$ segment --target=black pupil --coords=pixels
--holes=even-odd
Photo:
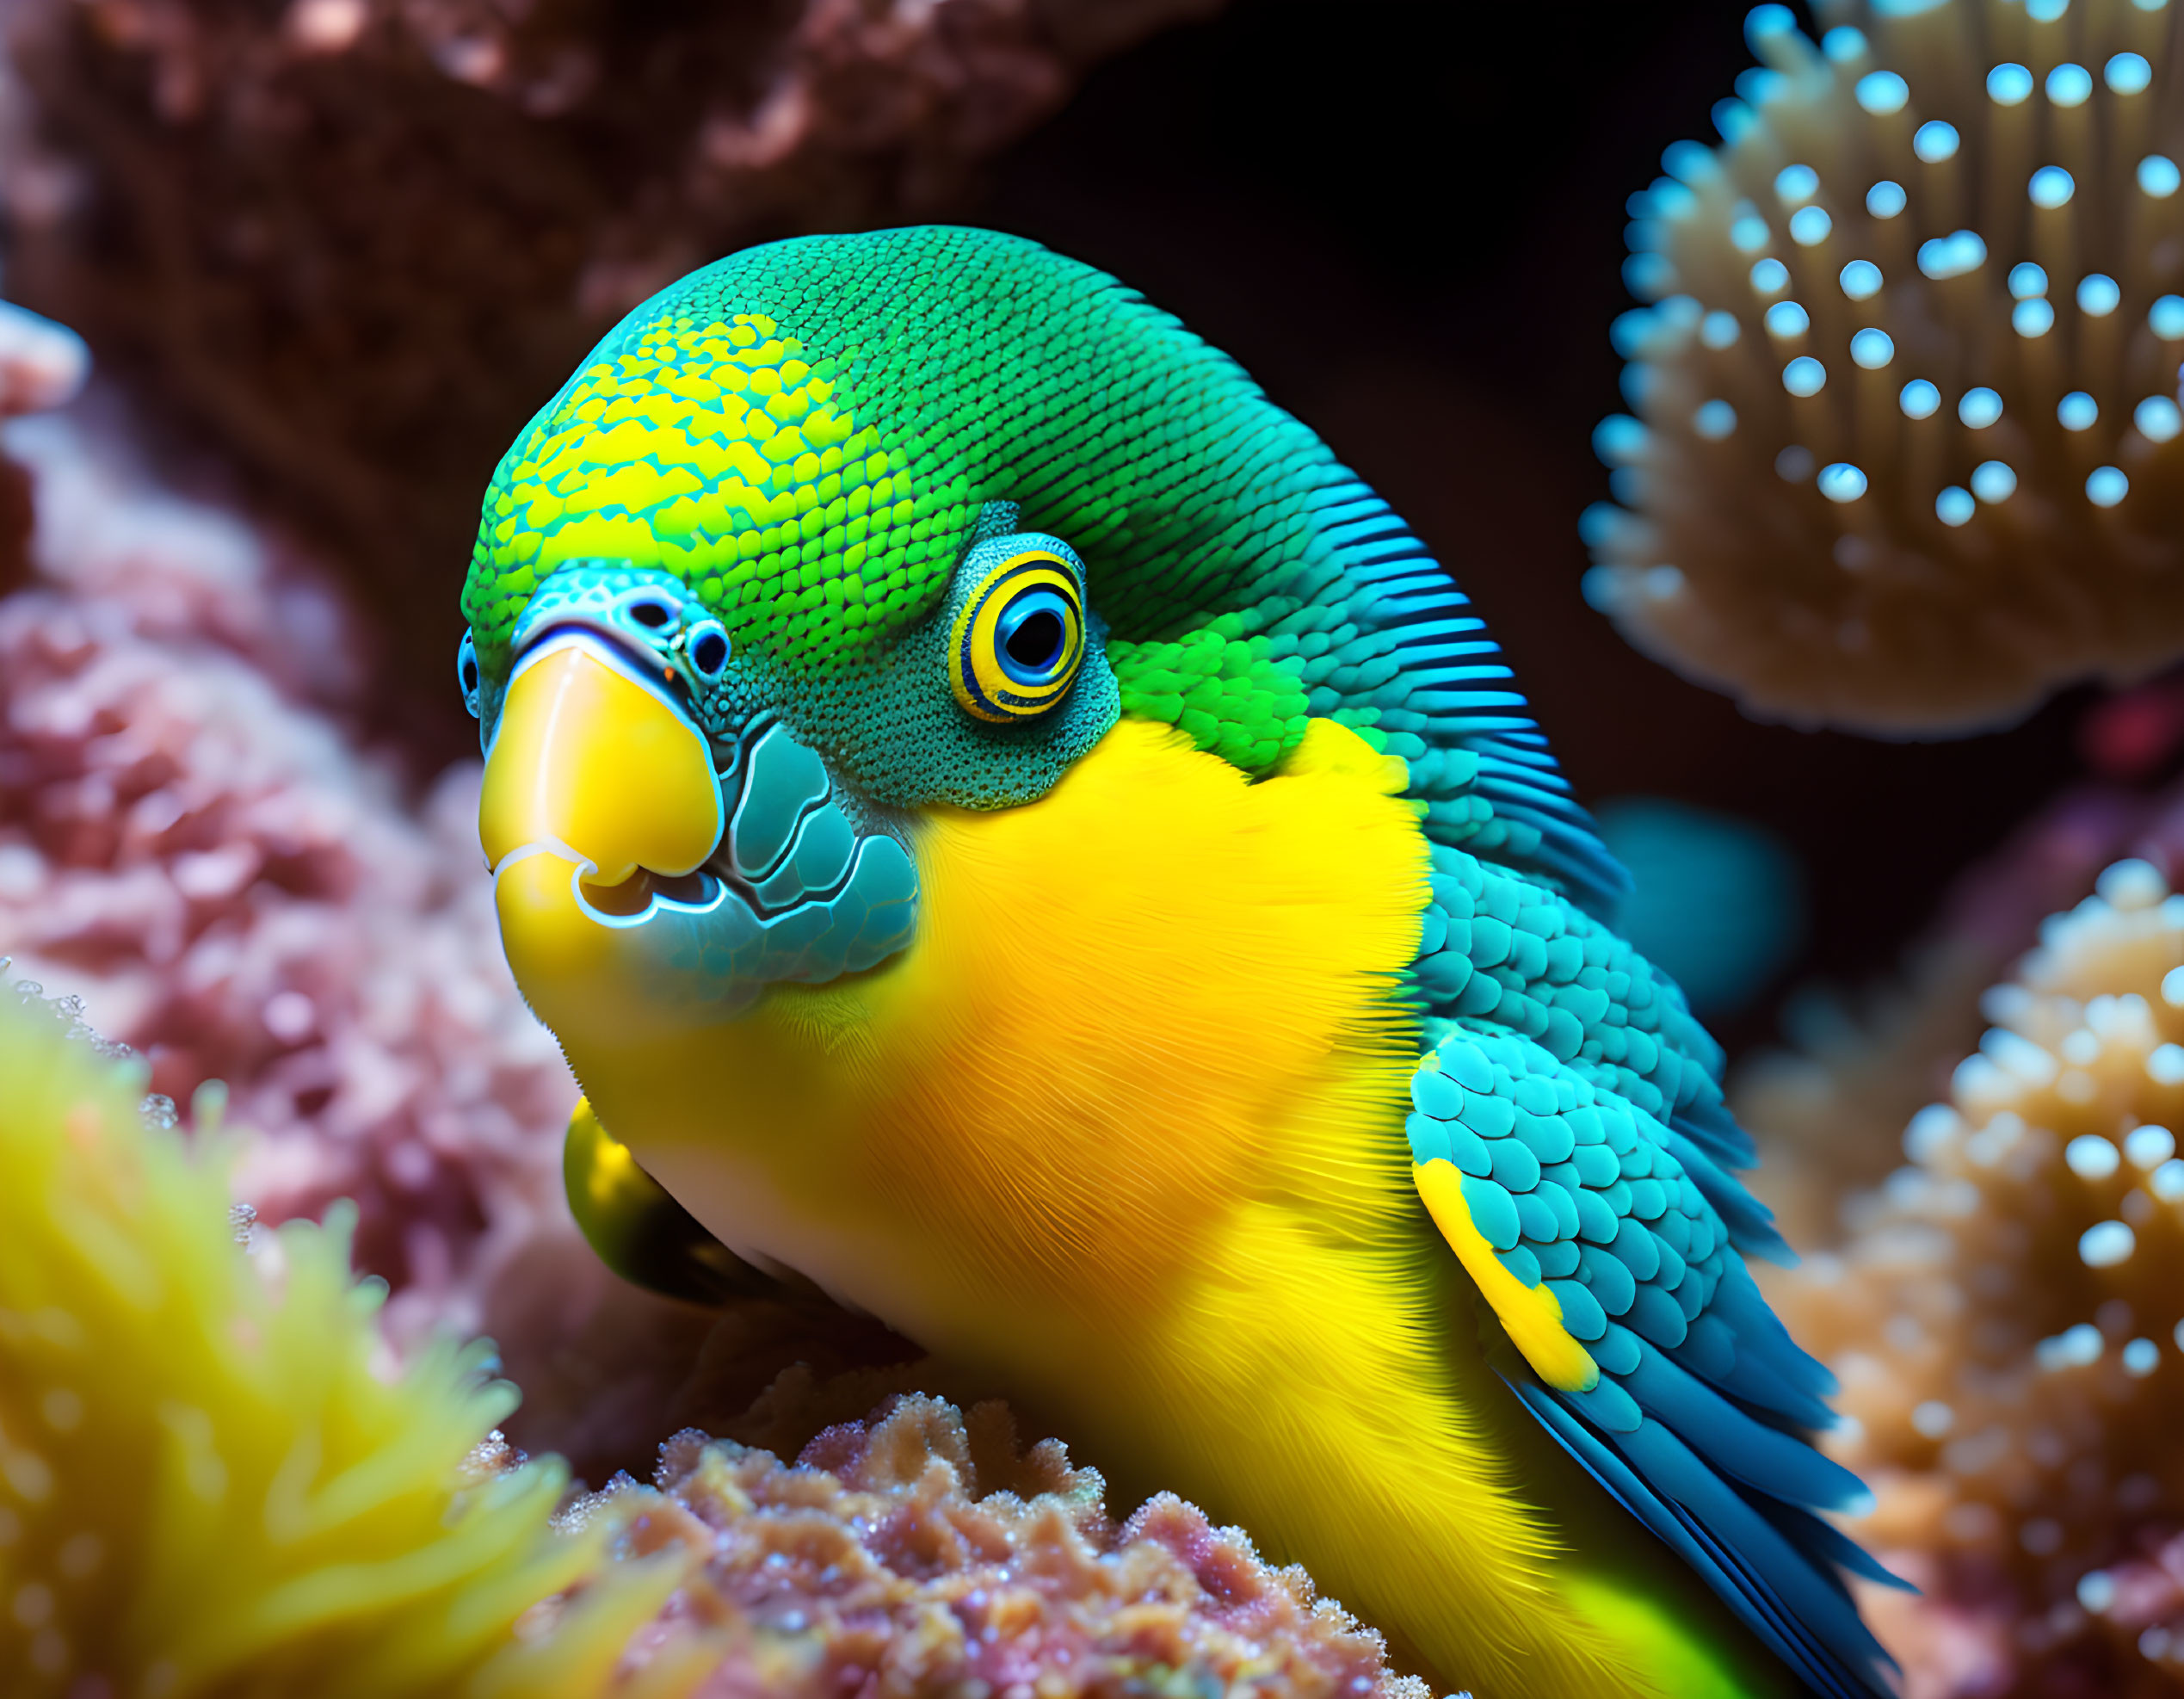
[[[1007,638],[1005,646],[1010,658],[1021,666],[1033,669],[1049,664],[1058,657],[1063,641],[1063,626],[1059,616],[1052,611],[1041,609],[1028,615]]]
[[[700,636],[692,651],[693,658],[700,670],[709,674],[718,670],[725,658],[725,642],[717,633],[708,633]]]
[[[476,690],[478,680],[478,668],[474,661],[466,658],[462,669],[463,685],[466,691]]]
[[[635,603],[630,609],[631,617],[639,624],[650,628],[657,628],[667,623],[669,617],[669,610],[658,602],[647,601]]]

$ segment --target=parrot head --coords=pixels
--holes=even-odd
[[[464,595],[459,677],[488,757],[479,822],[508,956],[527,1002],[559,1038],[602,1123],[713,1230],[751,1254],[750,1217],[842,1220],[840,1199],[752,1202],[779,1181],[722,1153],[793,1144],[819,1177],[901,1151],[908,1102],[983,1108],[990,1125],[935,1109],[926,1178],[1016,1140],[1021,1162],[1059,1164],[1039,1129],[1149,1128],[1198,1116],[1194,1148],[1250,1139],[1282,1091],[1364,1093],[1376,1126],[1398,1129],[1419,1024],[1404,988],[1426,922],[1428,840],[1502,858],[1600,907],[1621,878],[1575,805],[1466,601],[1383,503],[1225,356],[1107,275],[1018,238],[972,229],[925,228],[774,243],[706,266],[631,313],[518,436],[490,482]],[[1362,1029],[1375,1034],[1372,1082],[1309,1078]],[[932,1180],[932,1232],[946,1210],[1023,1212]],[[1298,1006],[1266,1023],[1268,984]]]
[[[480,824],[511,961],[532,1005],[568,1043],[735,1016],[784,985],[817,985],[877,969],[913,944],[921,906],[916,825],[926,810],[1000,810],[1038,800],[1116,725],[1121,705],[1108,640],[1194,630],[1249,604],[1330,466],[1311,434],[1264,402],[1229,362],[1099,274],[1022,241],[977,231],[933,228],[776,244],[709,266],[630,315],[516,440],[493,479],[466,586],[459,675],[489,759]],[[1237,633],[1214,633],[1212,693],[1169,695],[1171,725],[1201,707],[1199,744],[1262,771],[1302,732],[1304,692]],[[1161,429],[1123,425],[1166,410]]]
[[[913,942],[919,909],[913,822],[933,804],[987,807],[1033,800],[1115,724],[1119,708],[1101,620],[1088,606],[1083,562],[1061,538],[1021,529],[1013,504],[987,504],[953,571],[935,582],[918,617],[828,668],[799,669],[750,639],[733,605],[662,566],[579,559],[557,565],[527,597],[507,636],[502,668],[489,674],[467,633],[459,662],[467,695],[478,703],[489,763],[479,819],[509,951],[527,993],[551,1024],[594,1036],[735,1017],[780,983],[819,984],[877,967]]]

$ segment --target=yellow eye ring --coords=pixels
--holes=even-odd
[[[966,598],[953,625],[948,653],[952,690],[966,713],[992,724],[1008,724],[1039,716],[1064,698],[1083,662],[1085,641],[1083,610],[1077,581],[1067,564],[1046,550],[1028,550],[1002,561],[986,574]]]

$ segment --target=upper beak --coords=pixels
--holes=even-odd
[[[641,871],[669,877],[693,873],[714,852],[725,827],[724,806],[710,750],[703,734],[663,694],[644,681],[636,663],[593,634],[575,631],[553,637],[522,661],[508,688],[487,763],[479,807],[480,836],[487,861],[497,871],[515,851],[537,846],[592,866],[586,885],[614,887]]]

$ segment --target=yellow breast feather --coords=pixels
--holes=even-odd
[[[1516,1487],[1510,1459],[1539,1452],[1539,1436],[1478,1356],[1461,1277],[1417,1201],[1401,1128],[1419,1035],[1403,992],[1427,897],[1428,850],[1395,763],[1335,723],[1318,720],[1275,775],[1256,784],[1168,727],[1125,720],[1039,804],[990,812],[934,808],[916,828],[922,913],[915,947],[880,970],[820,987],[778,986],[740,1020],[647,1045],[592,1050],[565,1023],[571,1059],[608,1125],[631,1128],[644,1165],[739,1252],[800,1272],[941,1353],[981,1368],[1055,1413],[1130,1486],[1171,1486],[1244,1523],[1276,1553],[1310,1551],[1329,1589],[1381,1619],[1447,1624],[1420,1653],[1510,1699],[1649,1690],[1558,1593],[1547,1572],[1558,1536]],[[1391,1541],[1419,1554],[1415,1566],[1385,1561]]]

